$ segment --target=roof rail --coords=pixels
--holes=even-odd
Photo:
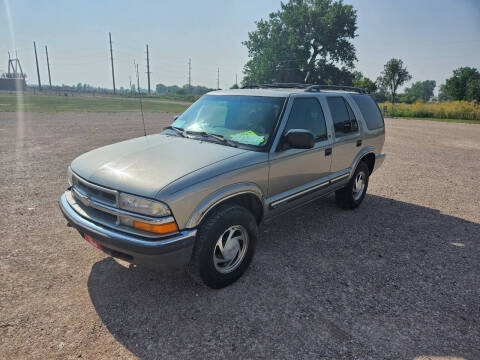
[[[311,84],[297,83],[274,83],[270,84],[264,84],[260,85],[260,87],[267,88],[294,88],[303,89],[312,86]]]
[[[325,85],[317,85],[298,83],[273,83],[271,84],[267,84],[251,85],[242,87],[242,89],[277,88],[286,88],[305,89],[305,92],[319,92],[323,90],[339,90],[355,92],[363,94],[367,93],[364,89],[353,87],[347,86]]]
[[[294,83],[273,83],[269,84],[265,84],[251,85],[243,86],[242,89],[269,88],[290,88],[305,89],[311,86],[312,86],[312,84]]]
[[[364,94],[367,92],[363,89],[354,87],[346,86],[325,85],[310,85],[312,86],[308,86],[305,90],[307,92],[318,92],[324,90],[340,90],[356,92]]]

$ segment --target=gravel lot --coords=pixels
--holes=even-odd
[[[0,358],[143,358],[218,358],[237,359],[260,358],[409,359],[434,357],[480,359],[480,125],[387,119],[386,160],[382,168],[372,177],[367,197],[359,209],[349,212],[337,208],[332,197],[325,198],[272,221],[261,228],[261,237],[252,266],[240,281],[220,291],[213,291],[197,285],[182,271],[160,274],[138,267],[127,267],[108,257],[80,238],[77,232],[67,227],[56,202],[66,187],[66,167],[73,158],[87,150],[143,134],[138,114],[72,114],[0,113],[0,237]],[[148,132],[158,131],[172,119],[169,114],[146,114]]]

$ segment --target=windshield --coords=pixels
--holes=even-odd
[[[282,110],[285,98],[279,97],[235,96],[208,95],[203,97],[186,110],[171,126],[193,133],[204,133],[218,135],[237,143],[259,147],[265,147],[272,135],[276,124]]]

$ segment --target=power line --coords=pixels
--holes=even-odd
[[[113,91],[114,95],[116,93],[115,80],[114,67],[113,56],[112,43],[111,36],[111,32],[109,32],[109,40],[110,46],[111,64],[112,73],[113,87]]]
[[[49,81],[49,85],[51,89],[52,86],[51,79],[50,67],[49,62],[48,49],[46,44],[45,47],[46,55],[47,65]]]
[[[36,46],[36,44],[37,43],[33,42],[34,46],[34,50],[36,63],[37,72],[38,82],[39,90],[41,90],[41,84],[39,68],[38,61]]]
[[[147,59],[147,68],[148,86],[148,94],[152,93],[151,92],[150,79],[150,74],[149,57],[149,48],[147,43],[146,47]]]

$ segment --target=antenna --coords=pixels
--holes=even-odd
[[[136,69],[137,83],[137,88],[139,95],[140,107],[142,119],[142,121],[144,132],[144,136],[146,136],[146,130],[144,118],[143,109],[142,97],[140,89],[139,80],[139,75],[138,64],[135,63],[135,61],[134,61],[134,65]]]

